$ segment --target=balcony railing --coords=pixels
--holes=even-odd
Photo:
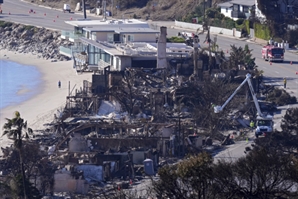
[[[231,16],[233,18],[247,18],[246,14],[250,14],[248,13],[237,11],[232,11]]]
[[[86,49],[86,47],[81,45],[76,45],[74,46],[68,47],[60,46],[59,49],[60,54],[62,54],[71,58],[72,58],[74,52],[75,53],[80,53],[85,51]]]
[[[71,48],[63,47],[65,46],[60,46],[59,49],[60,54],[62,54],[69,57],[72,57],[72,52]]]
[[[80,37],[83,37],[83,34],[72,31],[61,31],[61,37],[62,39],[66,39],[70,41],[74,42],[78,41]]]

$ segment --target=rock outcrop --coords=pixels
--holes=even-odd
[[[61,40],[59,32],[50,30],[43,28],[38,28],[33,26],[29,26],[7,22],[5,22],[0,24],[0,48],[3,49],[20,53],[30,53],[44,59],[58,60],[61,61],[69,60],[69,58],[59,53],[59,46],[69,46],[72,44],[68,41]]]

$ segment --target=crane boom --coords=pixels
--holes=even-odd
[[[260,107],[257,99],[256,94],[254,91],[250,78],[251,78],[251,74],[248,73],[246,76],[245,80],[239,85],[233,93],[222,106],[215,106],[214,108],[214,112],[217,113],[221,112],[225,107],[233,98],[241,88],[246,82],[248,83],[251,94],[259,116],[263,117],[263,115],[260,109]]]
[[[255,131],[255,135],[258,139],[258,136],[262,135],[266,135],[266,133],[271,133],[273,130],[273,117],[270,115],[264,115],[261,111],[258,101],[251,82],[251,75],[249,74],[247,74],[245,79],[237,88],[224,104],[221,106],[215,106],[214,108],[214,112],[217,113],[218,113],[223,110],[223,109],[232,99],[240,89],[246,82],[248,83],[251,94],[253,98],[254,103],[257,110],[258,115],[256,119],[257,123]]]

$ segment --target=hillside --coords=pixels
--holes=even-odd
[[[115,16],[119,18],[121,17],[130,18],[136,18],[156,20],[167,20],[182,19],[190,13],[194,12],[195,8],[201,4],[203,0],[149,0],[107,0],[107,10],[113,11]],[[82,2],[79,0],[25,0],[37,4],[39,4],[55,8],[62,8],[64,3],[71,4],[72,9],[74,9],[77,2]],[[206,8],[208,7],[215,6],[219,3],[227,1],[228,0],[209,0],[206,4]],[[97,0],[87,0],[91,7],[97,6],[96,5]],[[117,5],[118,9],[115,9]]]

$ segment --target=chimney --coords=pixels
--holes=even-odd
[[[167,67],[166,50],[166,43],[167,28],[165,27],[160,27],[160,35],[158,40],[157,53],[157,68],[165,68]]]

